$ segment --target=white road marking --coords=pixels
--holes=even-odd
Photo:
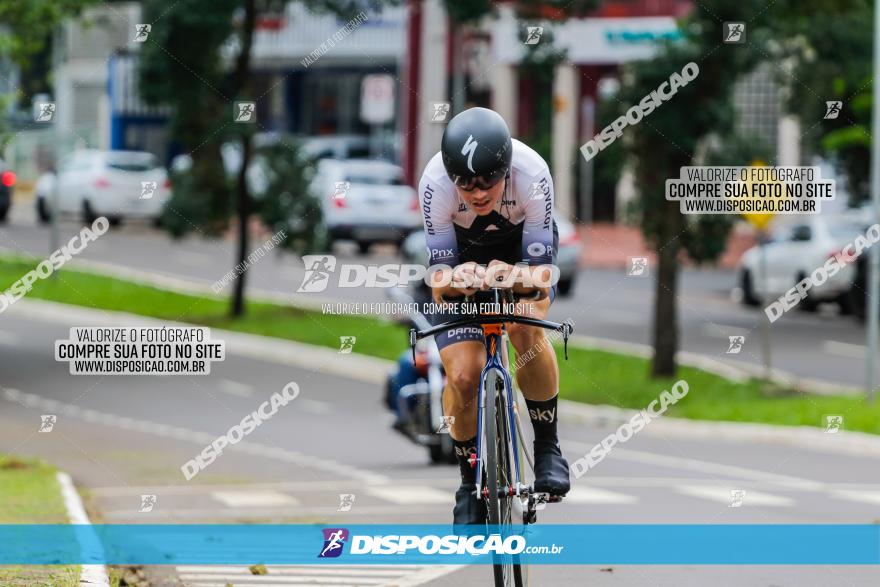
[[[723,324],[707,323],[702,325],[703,333],[709,336],[720,337],[734,335],[745,335],[749,334],[750,330],[746,328],[738,327]]]
[[[185,582],[186,587],[224,587],[228,581],[236,585],[258,585],[262,587],[280,586],[278,587],[329,585],[336,587],[374,585],[381,587],[415,587],[427,584],[440,577],[462,569],[463,565],[422,566],[401,564],[403,565],[299,565],[295,566],[275,565],[267,566],[268,575],[252,575],[246,566],[212,565],[195,565],[175,567],[180,579]]]
[[[266,507],[289,506],[297,505],[300,501],[290,495],[284,493],[272,491],[260,491],[246,490],[244,491],[215,491],[211,493],[211,497],[229,507]]]
[[[72,525],[91,525],[83,504],[70,476],[66,473],[58,472],[56,476],[61,489],[62,497]],[[109,587],[109,579],[106,569],[103,565],[82,565],[80,573],[80,584],[86,584],[98,587]],[[96,544],[99,540],[97,535],[93,533],[87,537]],[[93,544],[90,548],[94,548]]]
[[[252,397],[254,389],[251,385],[246,384],[227,379],[221,378],[217,381],[217,386],[219,390],[230,395],[241,397]]]
[[[733,487],[729,488],[712,486],[696,485],[675,486],[676,491],[683,494],[725,504],[729,504],[731,500],[731,491]],[[743,506],[750,506],[754,505],[779,507],[784,506],[791,506],[795,503],[791,498],[755,491],[750,489],[746,489],[742,500]]]
[[[48,411],[42,413],[62,413],[68,416],[117,428],[195,443],[203,447],[216,439],[218,435],[205,432],[112,414],[90,409],[10,388],[0,387],[0,397],[32,408],[58,411]],[[325,458],[321,458],[252,441],[246,439],[226,449],[252,454],[261,457],[274,459],[316,469],[368,483],[382,484],[390,482],[387,476]]]
[[[383,486],[371,487],[365,488],[368,494],[393,503],[402,505],[417,504],[451,504],[453,500],[452,494],[446,491],[442,491],[428,486],[403,486],[395,484]]]
[[[831,492],[832,496],[836,498],[876,505],[880,505],[880,490],[869,491],[847,490],[835,490]]]
[[[593,487],[579,486],[573,486],[564,499],[564,503],[593,504],[630,504],[638,501],[637,497],[616,492],[609,491]]]
[[[332,408],[331,404],[325,402],[304,398],[305,399],[298,399],[297,406],[304,410],[315,414],[324,415],[332,412]]]
[[[273,565],[269,567],[271,575],[319,575],[331,572],[335,574],[360,574],[364,576],[398,576],[409,571],[414,567],[418,568],[418,565],[404,566],[387,565],[376,568],[370,565],[335,565],[331,566],[323,565],[314,566],[298,565]],[[182,565],[177,567],[178,572],[190,574],[214,574],[237,575],[251,575],[247,566],[224,565]]]
[[[236,576],[237,585],[258,585],[262,587],[310,587],[328,585],[334,585],[334,587],[358,587],[362,585],[380,585],[380,582],[362,580],[355,577],[332,578],[326,577],[304,577],[300,578],[296,577],[285,578],[281,577],[259,576]],[[228,582],[213,575],[179,575],[180,580],[186,585],[193,587],[225,587]]]
[[[780,486],[806,490],[822,490],[827,489],[827,484],[803,478],[766,472],[758,470],[696,459],[614,447],[610,452],[607,458],[612,459],[616,458],[629,461],[667,467],[675,469],[696,471],[709,476],[715,475],[740,479],[745,479],[765,482]],[[587,454],[594,446],[571,440],[562,440],[561,445]],[[698,483],[706,479],[697,479]]]
[[[830,340],[824,340],[822,346],[823,350],[828,353],[851,358],[864,359],[866,355],[866,347],[863,345],[847,343]]]
[[[191,495],[207,493],[214,491],[269,490],[282,491],[294,494],[302,492],[319,492],[323,493],[333,490],[346,493],[356,493],[359,485],[349,480],[328,480],[317,481],[295,481],[264,483],[202,485],[195,483],[183,485],[127,486],[113,487],[101,487],[90,489],[91,495],[106,497],[123,497],[138,496],[142,494],[183,495]],[[436,479],[433,487],[446,490],[452,495],[458,486],[458,482],[450,478]],[[425,482],[425,478],[394,478],[393,483],[403,485],[418,485]],[[389,479],[383,483],[393,482]]]

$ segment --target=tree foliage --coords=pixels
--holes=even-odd
[[[804,145],[806,150],[825,155],[847,180],[847,186],[854,204],[867,200],[869,196],[870,139],[872,90],[873,2],[866,0],[852,0],[849,10],[802,19],[797,23],[801,34],[780,48],[795,64],[792,77],[782,77],[789,89],[788,109],[799,116],[804,132]],[[841,101],[843,107],[837,118],[825,119],[826,101]]]
[[[682,39],[676,42],[666,42],[655,57],[626,66],[621,93],[621,111],[634,106],[691,61],[699,65],[699,75],[639,123],[626,129],[624,142],[634,171],[643,234],[656,251],[658,260],[653,335],[655,354],[651,372],[656,375],[672,375],[675,371],[675,354],[678,348],[677,299],[679,253],[683,250],[698,261],[709,261],[721,253],[731,219],[684,218],[677,203],[665,201],[665,179],[678,177],[680,167],[705,163],[714,145],[726,145],[714,153],[716,163],[747,166],[753,158],[743,151],[744,144],[732,149],[734,114],[732,92],[735,81],[763,61],[779,66],[777,48],[794,35],[803,20],[847,10],[853,0],[781,0],[768,4],[762,0],[707,0],[697,4],[689,16],[681,23]],[[747,22],[746,44],[726,44],[722,42],[724,22]]]
[[[41,51],[57,26],[66,18],[76,15],[85,7],[96,2],[98,0],[0,0],[0,24],[2,28],[0,35],[0,54],[9,57],[18,65],[25,65],[31,57]]]
[[[550,19],[561,20],[567,18],[585,16],[599,6],[601,0],[545,0],[538,2],[531,0],[519,0],[511,3],[518,17],[522,19]],[[497,3],[490,0],[444,0],[445,9],[454,23],[475,23],[485,17],[495,13]]]

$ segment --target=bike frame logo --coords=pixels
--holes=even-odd
[[[323,547],[317,558],[337,558],[343,553],[345,543],[349,540],[349,531],[344,528],[326,528],[322,530],[324,537]]]

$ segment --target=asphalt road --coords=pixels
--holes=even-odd
[[[681,349],[732,364],[763,365],[760,310],[740,306],[730,299],[735,280],[733,273],[724,271],[684,269],[681,276],[678,301]],[[836,308],[828,306],[815,315],[793,310],[771,326],[772,366],[796,377],[840,384],[860,389],[865,381],[865,329],[852,318],[835,315]],[[650,345],[654,286],[652,276],[628,277],[623,270],[600,270],[582,269],[572,296],[554,301],[551,319],[573,319],[577,333],[627,343]],[[82,259],[179,278],[206,286],[214,284],[236,264],[232,242],[195,237],[175,242],[162,233],[142,225],[131,225],[112,230],[80,254]],[[339,288],[333,281],[320,293],[296,294],[305,274],[301,258],[291,254],[280,255],[273,252],[252,265],[247,276],[250,290],[295,296],[301,299],[358,302],[387,300],[387,290],[376,288]],[[48,228],[36,226],[28,215],[20,211],[0,233],[0,249],[48,255]],[[382,264],[399,261],[390,247],[360,258],[351,248],[337,249],[338,263]],[[727,354],[730,336],[745,336],[745,342],[739,354]],[[62,243],[79,229],[75,222],[62,223]],[[253,250],[263,245],[254,241]]]
[[[380,406],[378,386],[316,370],[245,358],[233,343],[228,345],[228,358],[204,377],[112,377],[70,376],[67,365],[53,360],[53,342],[68,335],[70,326],[86,326],[80,318],[26,318],[19,303],[0,316],[0,452],[40,456],[66,470],[85,488],[96,519],[112,523],[196,522],[449,523],[457,474],[454,467],[428,465],[426,454],[389,429],[390,415]],[[880,520],[880,476],[877,457],[850,457],[771,444],[681,440],[658,436],[648,428],[624,445],[616,448],[595,470],[575,483],[569,498],[540,512],[539,523],[874,523]],[[533,566],[532,585],[809,586],[818,585],[870,586],[880,583],[877,567],[786,566],[724,567],[672,566]],[[491,584],[488,567],[456,568],[270,568],[268,577],[253,578],[241,567],[150,568],[155,584],[216,585],[395,585],[480,586]],[[301,395],[190,482],[184,480],[179,467],[203,448],[206,438],[218,436],[291,380],[299,383]],[[610,430],[562,424],[559,434],[570,462],[586,452]],[[37,433],[43,413],[59,417],[51,433]],[[351,511],[339,513],[339,493],[356,495]],[[728,508],[732,489],[745,490],[742,507]],[[143,495],[156,495],[154,511],[139,512]]]

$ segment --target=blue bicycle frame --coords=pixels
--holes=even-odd
[[[482,482],[484,441],[483,431],[485,408],[485,403],[487,399],[486,380],[489,373],[494,370],[500,374],[506,391],[506,400],[508,423],[508,441],[513,453],[514,467],[515,495],[519,496],[522,483],[519,455],[518,435],[514,433],[516,429],[514,406],[515,399],[509,372],[503,363],[505,342],[502,325],[483,325],[484,329],[487,361],[481,373],[478,394],[477,434],[476,455],[476,491],[479,496]],[[490,401],[495,401],[493,395]]]

